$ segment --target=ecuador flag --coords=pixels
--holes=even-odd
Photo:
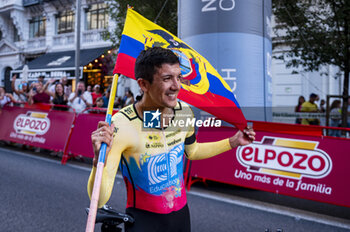
[[[223,120],[236,126],[238,129],[243,130],[247,125],[246,120],[229,86],[208,61],[193,49],[181,40],[166,30],[145,18],[130,8],[129,7],[127,14],[116,64],[114,69],[114,73],[122,74],[128,77],[135,79],[134,72],[135,61],[141,51],[155,46],[171,49],[174,53],[178,55],[183,78],[182,83],[182,87],[179,93],[178,98]]]

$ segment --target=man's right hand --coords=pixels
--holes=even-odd
[[[99,121],[98,126],[96,130],[92,132],[91,137],[93,147],[94,155],[93,164],[96,168],[98,161],[99,153],[101,146],[103,142],[107,144],[107,149],[106,154],[108,155],[109,152],[111,148],[113,140],[113,135],[114,127],[113,123],[110,127],[107,122],[103,121]]]

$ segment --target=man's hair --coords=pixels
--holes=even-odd
[[[180,64],[178,57],[171,50],[159,47],[155,47],[144,50],[143,50],[139,55],[136,60],[135,67],[135,78],[137,79],[141,78],[147,80],[152,84],[153,80],[153,76],[156,72],[159,67],[160,69],[163,64]]]
[[[309,97],[312,98],[316,98],[318,96],[314,93],[311,93]]]

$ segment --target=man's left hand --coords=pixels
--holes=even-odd
[[[247,145],[251,143],[255,140],[255,136],[256,134],[253,129],[248,127],[249,128],[244,129],[242,133],[242,131],[238,131],[235,135],[229,138],[229,141],[232,148],[238,147],[239,146],[243,146]]]

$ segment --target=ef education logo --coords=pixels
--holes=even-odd
[[[160,113],[158,108],[157,111],[144,111],[143,117],[144,119],[143,127],[146,128],[161,128],[160,121],[161,123],[161,116],[160,118],[161,112]]]

